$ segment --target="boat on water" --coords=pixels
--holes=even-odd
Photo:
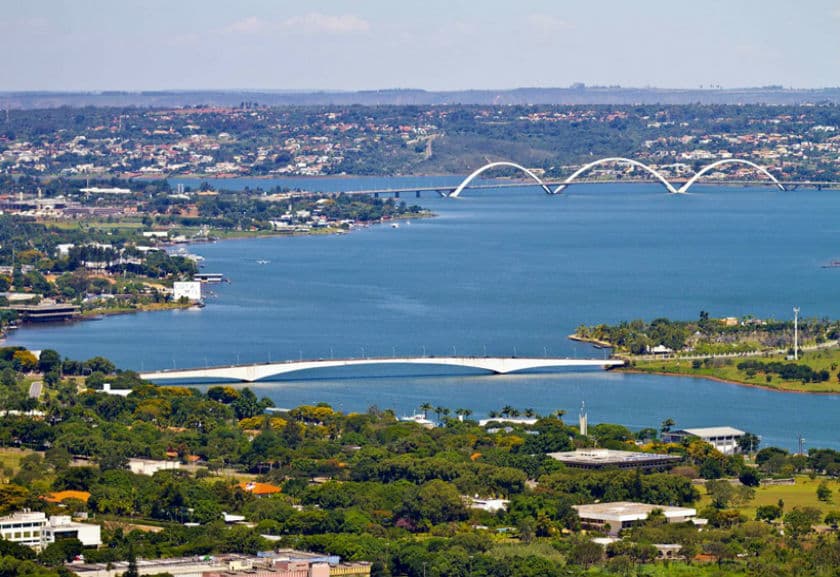
[[[830,262],[822,265],[822,268],[840,268],[840,260],[834,260]]]
[[[256,261],[258,265],[259,264],[262,265],[269,264],[270,262],[269,260],[261,259]]]
[[[399,228],[399,223],[391,223],[391,227],[394,228]]]

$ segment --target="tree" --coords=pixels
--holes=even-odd
[[[47,565],[55,566],[72,561],[83,552],[83,544],[77,538],[69,538],[67,539],[61,539],[48,545],[38,557],[41,562]]]
[[[791,538],[792,542],[798,545],[800,538],[808,533],[812,530],[814,524],[818,523],[822,517],[820,510],[813,507],[796,507],[784,515],[784,525],[786,534]]]
[[[675,425],[675,421],[671,418],[666,418],[668,419],[663,420],[660,427],[660,432],[670,432]]]
[[[62,361],[59,353],[51,349],[45,349],[41,351],[38,361],[38,370],[42,373],[46,374],[61,367]]]
[[[829,487],[827,482],[824,479],[818,486],[816,491],[817,497],[819,501],[828,503],[832,502],[832,491]]]
[[[782,509],[776,505],[767,505],[759,506],[756,511],[756,520],[764,521],[768,523],[780,518],[782,514]]]
[[[115,365],[109,360],[101,356],[97,356],[88,360],[83,363],[85,372],[90,373],[99,372],[105,375],[109,375],[114,373],[116,369]]]
[[[570,564],[577,565],[587,568],[602,561],[604,556],[604,548],[599,544],[589,541],[574,544],[568,554],[567,559]]]
[[[425,483],[413,491],[413,497],[408,498],[403,509],[407,516],[416,522],[427,521],[433,524],[460,520],[466,517],[467,511],[459,492],[454,485],[438,479],[434,479]]]
[[[425,402],[419,406],[420,410],[423,411],[423,414],[425,420],[428,416],[428,411],[432,409],[433,408],[432,404],[428,402]]]
[[[37,359],[33,353],[27,350],[19,350],[14,352],[13,359],[14,364],[23,372],[30,372],[35,370],[38,365]]]
[[[705,483],[706,490],[712,501],[712,506],[718,509],[725,509],[733,498],[735,492],[733,487],[728,481],[720,480],[710,480]]]
[[[29,497],[29,492],[26,488],[13,484],[0,484],[0,514],[3,514],[20,509],[27,501]]]
[[[126,571],[122,575],[122,577],[139,577],[139,573],[137,565],[136,557],[133,546],[130,543],[127,556],[128,566]]]
[[[835,530],[840,526],[840,511],[833,510],[826,514],[824,522],[830,526]]]
[[[739,481],[744,485],[750,487],[757,487],[760,485],[761,477],[757,470],[753,468],[745,468],[739,476]]]
[[[737,442],[741,452],[746,453],[751,453],[755,452],[758,448],[760,444],[760,438],[756,435],[752,433],[747,432],[739,438]]]

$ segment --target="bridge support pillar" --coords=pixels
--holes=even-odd
[[[376,199],[380,198],[380,194],[377,192],[373,195]]]
[[[394,198],[400,198],[400,192],[395,192],[394,194]]]
[[[420,199],[421,195],[420,191],[416,191],[415,193],[415,197]]]

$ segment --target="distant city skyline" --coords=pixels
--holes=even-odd
[[[295,2],[248,0],[233,3],[219,0],[127,0],[121,1],[9,0],[0,23],[0,47],[7,56],[0,91],[48,90],[59,91],[220,89],[227,90],[355,90],[413,88],[432,90],[494,89],[566,86],[574,84],[672,88],[781,86],[801,89],[840,86],[840,1],[822,0],[799,3],[789,0],[708,0],[701,2],[590,0],[586,2],[536,0],[520,3],[495,1],[431,0],[421,3],[379,0]]]

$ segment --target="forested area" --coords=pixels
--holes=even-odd
[[[594,424],[586,437],[562,420],[562,412],[539,416],[534,424],[496,422],[480,427],[465,408],[435,407],[440,425],[429,428],[396,419],[393,412],[372,406],[367,412],[343,414],[324,404],[266,413],[272,402],[258,397],[247,387],[213,386],[202,393],[192,388],[154,386],[98,356],[84,361],[65,359],[55,351],[42,351],[39,358],[22,348],[0,349],[0,402],[5,415],[0,421],[0,442],[17,456],[17,463],[5,465],[6,484],[0,485],[0,514],[26,508],[54,513],[85,513],[96,522],[108,522],[101,549],[83,551],[89,562],[235,552],[252,554],[272,546],[263,536],[276,536],[282,545],[340,554],[346,559],[373,561],[375,575],[566,575],[611,573],[644,574],[655,570],[655,543],[678,544],[684,575],[729,574],[764,575],[770,566],[780,575],[825,575],[840,548],[834,533],[840,514],[792,504],[752,505],[760,480],[806,473],[825,479],[818,490],[819,501],[831,502],[833,478],[840,475],[840,452],[813,449],[808,455],[792,455],[783,449],[763,448],[749,462],[741,455],[724,455],[697,438],[678,444],[661,443],[656,427],[634,432],[618,424]],[[605,548],[592,546],[573,505],[612,501],[635,501],[659,505],[695,505],[710,524],[701,532],[690,523],[669,524],[656,515],[624,532],[624,539]],[[679,455],[683,461],[669,471],[614,470],[589,471],[570,468],[546,455],[546,451],[596,446]],[[48,546],[37,558],[30,550],[7,546],[2,563],[20,573],[58,565],[79,551],[70,541]],[[133,458],[175,461],[182,467],[148,476],[130,472],[125,465]],[[472,497],[507,499],[507,505],[496,513],[470,507]],[[49,503],[43,497],[61,489],[88,492],[88,499]],[[269,484],[281,490],[263,497],[247,492],[243,478]],[[33,377],[45,380],[46,392],[39,402],[24,394]],[[160,526],[160,533],[123,529],[117,520]],[[221,512],[242,514],[248,525],[225,526]],[[101,393],[103,382],[133,392],[127,397]],[[705,487],[692,484],[695,478],[705,478]],[[828,527],[817,537],[813,532],[816,526]]]

